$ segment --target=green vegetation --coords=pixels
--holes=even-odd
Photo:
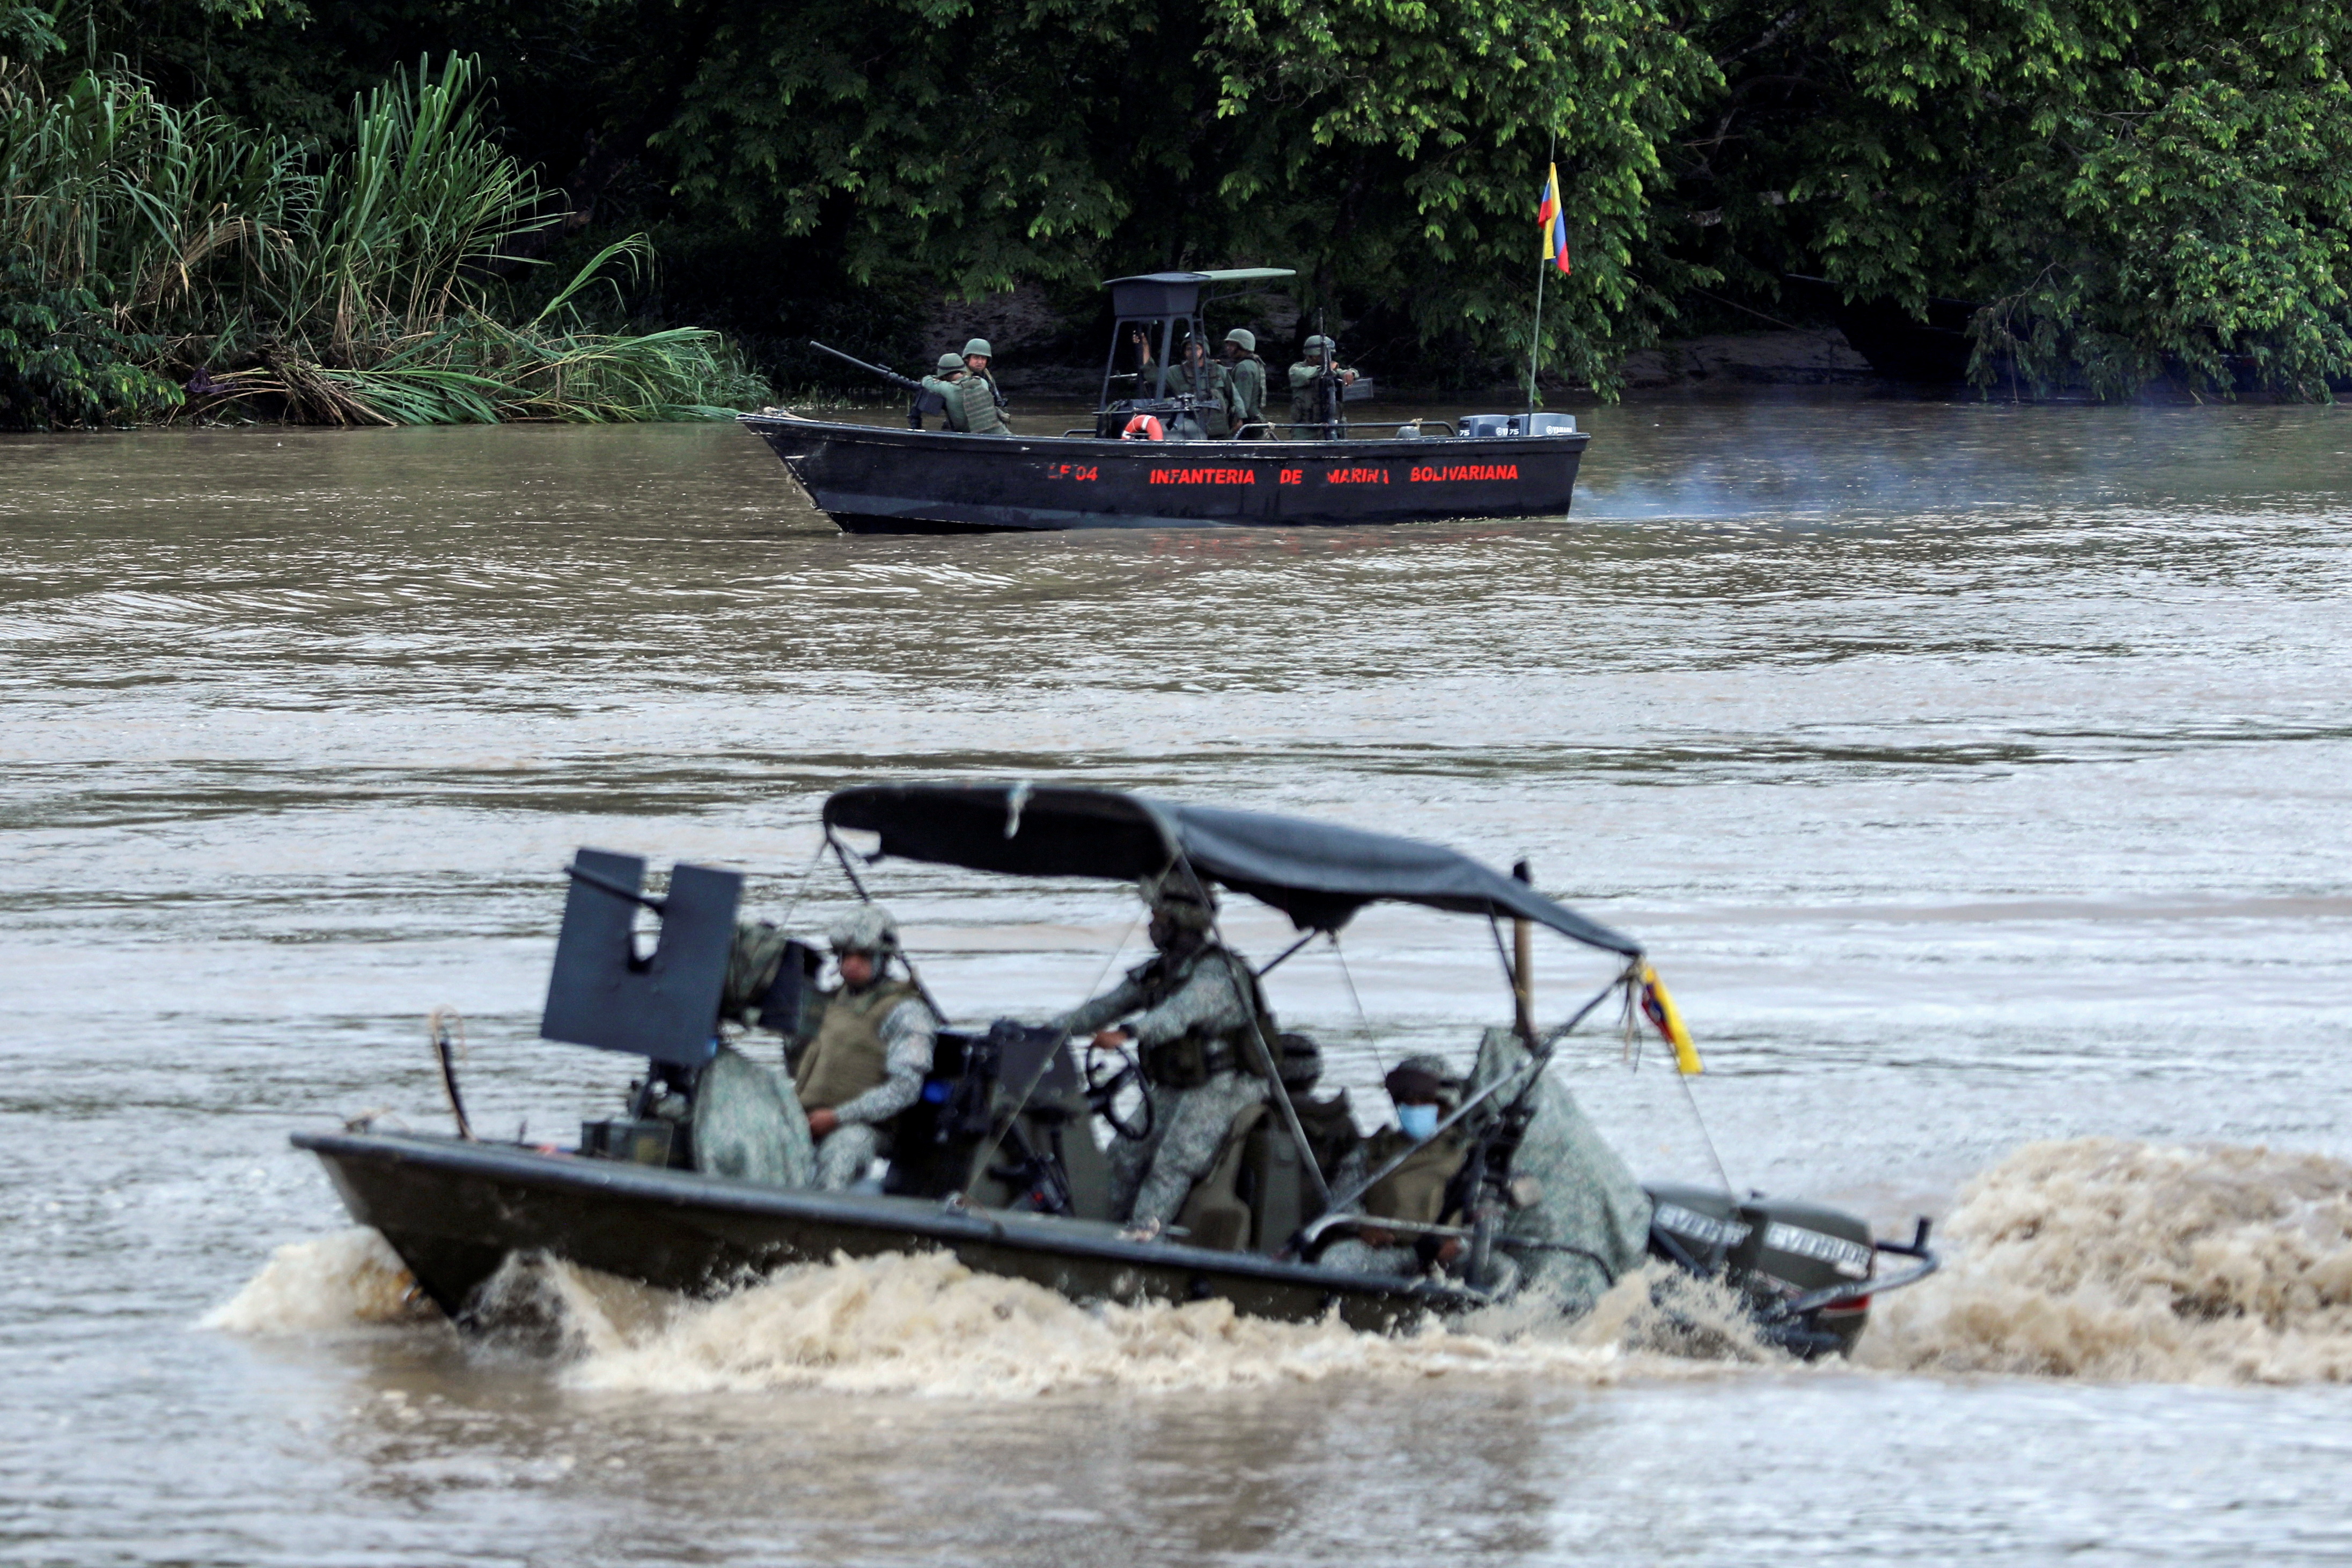
[[[175,109],[136,80],[83,71],[53,93],[23,67],[0,68],[0,252],[7,256],[0,307],[0,425],[97,424],[255,406],[305,422],[355,424],[709,417],[764,395],[712,331],[688,328],[627,337],[587,329],[579,317],[582,296],[608,267],[635,267],[650,256],[642,238],[610,243],[529,319],[506,326],[491,307],[503,246],[556,220],[530,174],[485,136],[473,99],[473,66],[454,57],[369,93],[358,105],[348,145],[324,158],[288,138],[254,131],[204,102]]]
[[[1464,382],[1504,378],[1525,353],[1538,250],[1531,210],[1551,146],[1567,186],[1576,272],[1548,293],[1546,364],[1606,391],[1624,353],[1660,335],[1803,310],[1784,280],[1818,275],[1852,300],[1974,302],[1975,375],[1987,387],[2126,396],[2161,380],[2201,392],[2322,396],[2352,375],[2352,0],[2262,8],[2240,0],[1143,0],[1118,7],[1075,0],[0,0],[8,235],[37,235],[32,267],[9,259],[0,339],[0,396],[77,419],[94,407],[154,410],[197,371],[315,418],[649,413],[733,400],[741,377],[697,328],[721,329],[775,378],[810,383],[833,374],[795,345],[808,334],[919,363],[929,301],[1042,285],[1076,350],[1094,349],[1099,277],[1167,265],[1297,265],[1303,305],[1329,312],[1384,372]],[[533,277],[567,277],[619,241],[600,324],[643,337],[591,334],[578,290],[537,321]],[[417,73],[422,58],[479,58],[486,88]],[[83,188],[139,222],[79,224]]]

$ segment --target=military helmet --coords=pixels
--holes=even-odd
[[[950,351],[942,353],[938,359],[936,369],[942,373],[967,369],[963,357]]]
[[[1407,1057],[1387,1074],[1383,1084],[1393,1102],[1450,1104],[1458,1103],[1460,1082],[1444,1058],[1430,1054],[1418,1054]]]
[[[1143,878],[1139,885],[1140,893],[1155,916],[1165,915],[1184,929],[1206,932],[1213,924],[1216,906],[1214,895],[1191,877],[1182,867],[1171,867],[1162,874]]]
[[[1297,1092],[1311,1090],[1318,1081],[1323,1067],[1319,1045],[1311,1038],[1302,1033],[1284,1032],[1276,1037],[1276,1053],[1280,1078],[1286,1087]]]
[[[965,357],[977,356],[986,358],[992,358],[992,350],[988,340],[982,338],[975,338],[968,340],[962,351]]]
[[[1335,340],[1324,335],[1318,334],[1308,337],[1303,347],[1303,352],[1312,355],[1327,349],[1336,350],[1337,346]]]
[[[898,950],[898,936],[895,922],[882,906],[869,903],[859,904],[835,921],[827,929],[828,944],[836,954],[861,953],[882,955]]]
[[[1255,349],[1255,334],[1247,329],[1237,328],[1229,331],[1223,341],[1227,343],[1237,344],[1246,352],[1254,352]]]

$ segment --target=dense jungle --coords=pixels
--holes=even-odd
[[[1101,277],[1164,267],[1295,266],[1298,305],[1338,323],[1391,375],[1444,388],[1507,381],[1527,361],[1540,253],[1533,210],[1550,159],[1565,191],[1573,271],[1549,278],[1539,358],[1558,382],[1611,395],[1626,355],[1677,333],[1819,317],[1821,298],[1884,301],[1923,319],[1932,299],[1967,304],[1973,381],[2013,393],[2326,396],[2352,374],[2352,5],[2342,0],[0,0],[0,424],[87,425],[236,411],[325,423],[697,417],[832,379],[802,344],[810,334],[917,361],[940,304],[1024,291],[1048,323],[1032,355],[1094,351]]]

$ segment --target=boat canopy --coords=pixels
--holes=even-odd
[[[1297,277],[1295,269],[1259,267],[1201,271],[1171,271],[1105,280],[1101,286],[1112,291],[1114,314],[1121,319],[1155,319],[1167,316],[1189,316],[1197,312],[1202,288],[1222,284],[1264,282]]]
[[[877,832],[882,855],[1009,874],[1138,880],[1164,873],[1181,856],[1198,874],[1280,909],[1302,930],[1337,931],[1366,904],[1384,900],[1536,923],[1575,941],[1631,957],[1642,952],[1635,941],[1542,896],[1527,884],[1440,845],[1291,817],[1180,803],[1108,789],[989,782],[873,784],[835,792],[823,809],[825,826]]]

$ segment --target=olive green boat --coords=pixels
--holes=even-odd
[[[1862,1219],[1824,1205],[1633,1182],[1547,1070],[1566,1035],[1613,997],[1680,1032],[1637,943],[1450,849],[1347,827],[1093,789],[963,782],[864,785],[829,797],[823,825],[835,859],[862,898],[866,868],[894,858],[1009,876],[1133,880],[1178,874],[1271,904],[1303,934],[1261,974],[1376,901],[1405,902],[1472,917],[1491,932],[1517,1023],[1486,1030],[1459,1102],[1439,1126],[1468,1140],[1446,1225],[1376,1224],[1422,1238],[1424,1269],[1388,1274],[1326,1265],[1324,1250],[1367,1223],[1362,1197],[1394,1163],[1342,1180],[1328,1141],[1307,1129],[1348,1124],[1345,1096],[1316,1098],[1286,1064],[1312,1043],[1290,1035],[1255,1042],[1269,1093],[1236,1127],[1176,1227],[1146,1235],[1112,1216],[1102,1136],[1140,1136],[1133,1058],[1078,1052],[1055,1030],[1003,1019],[981,1030],[942,1030],[921,1097],[892,1124],[879,1190],[836,1192],[779,1184],[756,1142],[779,1080],[750,1059],[756,1036],[722,1034],[719,1008],[742,883],[740,873],[679,863],[658,898],[645,894],[642,859],[586,849],[575,858],[541,1030],[548,1038],[644,1058],[626,1114],[585,1124],[576,1146],[475,1138],[446,1046],[440,1061],[459,1131],[446,1136],[351,1126],[293,1138],[321,1159],[353,1218],[382,1232],[436,1304],[464,1322],[509,1258],[541,1253],[669,1290],[709,1295],[796,1263],[941,1249],[975,1270],[1029,1280],[1082,1302],[1223,1299],[1246,1314],[1386,1330],[1538,1294],[1576,1312],[1643,1260],[1733,1286],[1765,1340],[1807,1356],[1851,1349],[1874,1297],[1934,1270],[1925,1220],[1908,1239],[1874,1239]],[[1530,936],[1542,929],[1612,956],[1622,967],[1559,1027],[1538,1029],[1528,978]],[[755,1016],[789,1039],[818,1005],[816,952],[794,943]],[[659,915],[659,943],[642,952],[631,925],[642,907]],[[842,833],[877,834],[879,849],[861,858]]]

